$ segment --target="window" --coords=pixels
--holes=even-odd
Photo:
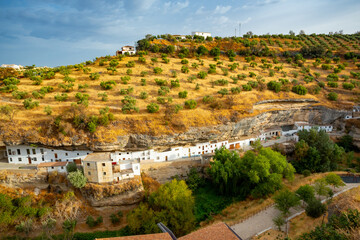
[[[44,149],[40,149],[40,153],[43,154],[44,154]]]
[[[90,163],[87,163],[87,166],[90,166]]]
[[[35,154],[36,154],[36,149],[32,149],[32,153]]]
[[[17,154],[20,155],[21,153],[20,149],[17,149]]]
[[[54,169],[54,167],[51,167],[51,169]]]
[[[11,155],[11,149],[8,149],[8,155]]]
[[[106,175],[106,172],[103,172],[103,175]]]
[[[53,162],[53,159],[51,159],[51,162]]]
[[[42,157],[42,161],[45,161],[44,157]]]
[[[61,169],[64,169],[64,167],[61,167]]]
[[[26,149],[28,156],[30,153],[30,149]]]
[[[79,156],[79,153],[76,154]]]
[[[22,158],[18,158],[18,161],[21,162],[22,160]]]
[[[10,162],[12,162],[12,158],[10,158]]]
[[[102,166],[105,167],[105,163],[102,163]]]
[[[88,175],[91,175],[91,172],[88,172]]]
[[[68,153],[66,151],[65,156],[68,156]]]
[[[37,161],[37,158],[35,157],[34,156],[33,161]]]
[[[54,155],[55,158],[58,158],[58,156],[56,152]]]

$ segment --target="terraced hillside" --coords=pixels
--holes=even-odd
[[[210,126],[230,121],[236,122],[240,119],[276,109],[253,109],[253,104],[259,101],[271,99],[280,99],[311,98],[319,101],[318,105],[334,108],[349,109],[359,101],[360,71],[359,58],[360,34],[351,35],[247,36],[243,38],[188,39],[178,40],[169,35],[157,36],[150,36],[138,42],[140,50],[136,56],[107,56],[75,65],[46,69],[29,68],[18,73],[2,68],[1,103],[1,119],[0,128],[2,140],[8,142],[32,142],[50,145],[60,141],[76,145],[77,141],[82,142],[112,142],[119,136],[130,134],[163,135],[186,131],[189,127]]]

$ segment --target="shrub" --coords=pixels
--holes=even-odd
[[[131,80],[130,76],[122,76],[124,77],[120,77],[122,78],[120,79],[123,85],[124,84],[129,84],[127,83]]]
[[[319,80],[318,85],[319,87],[324,88],[325,87],[325,83],[324,82],[320,82]]]
[[[252,87],[248,84],[244,84],[243,86],[242,84],[242,89],[245,91],[251,91],[252,89]]]
[[[72,185],[77,188],[81,188],[84,187],[87,181],[87,179],[80,170],[77,170],[77,171],[69,173],[67,177]]]
[[[101,88],[105,90],[109,90],[113,88],[116,84],[116,82],[112,80],[108,80],[110,81],[102,81],[100,84]]]
[[[342,85],[344,89],[350,90],[354,89],[355,86],[351,83],[346,83],[345,81]]]
[[[86,91],[86,90],[89,86],[89,85],[85,83],[86,84],[79,84],[78,86],[78,90],[85,91]]]
[[[189,73],[189,68],[186,66],[182,66],[181,68],[181,72],[186,74]]]
[[[179,98],[187,98],[188,93],[186,90],[184,91],[178,93]]]
[[[228,89],[224,88],[223,88],[217,92],[223,96],[226,95],[230,94],[229,93]]]
[[[306,214],[311,217],[313,218],[317,218],[319,217],[326,212],[326,205],[322,203],[321,202],[320,200],[313,198],[313,199],[309,201],[307,206],[305,210]]]
[[[147,84],[146,79],[142,78],[144,79],[141,79],[141,86],[146,86]]]
[[[306,87],[305,87],[301,85],[295,85],[297,86],[293,86],[292,90],[293,92],[298,94],[301,95],[306,95],[307,91]]]
[[[328,75],[326,79],[328,80],[326,81],[338,81],[339,79],[338,75],[334,73],[332,73]]]
[[[144,77],[149,74],[148,73],[147,71],[146,71],[141,71],[140,75],[142,76],[140,77]]]
[[[338,87],[338,83],[337,82],[333,82],[331,81],[326,84],[330,87],[337,88]]]
[[[94,218],[92,216],[88,216],[86,219],[86,224],[91,228],[95,227],[96,225]]]
[[[322,64],[321,68],[324,70],[328,70],[332,69],[332,66],[328,64]]]
[[[146,92],[141,92],[140,94],[140,98],[143,99],[149,98],[148,97],[148,93]]]
[[[205,79],[207,75],[207,73],[202,71],[198,73],[197,76],[197,77],[201,79]]]
[[[133,61],[128,61],[130,62],[126,63],[126,67],[131,68],[135,66],[135,62]]]
[[[56,101],[64,101],[68,99],[68,95],[65,93],[60,94],[62,95],[58,94],[54,96],[54,97]]]
[[[159,111],[159,105],[155,103],[149,103],[151,104],[147,105],[147,109],[149,113],[155,113]]]
[[[189,109],[193,109],[196,108],[197,104],[198,103],[194,100],[193,99],[185,101],[185,107]]]
[[[332,101],[336,101],[338,97],[337,93],[333,92],[330,92],[327,97],[328,97],[328,99]]]
[[[157,74],[161,74],[163,70],[159,67],[155,67],[153,70],[154,73]]]
[[[111,219],[112,224],[114,224],[114,225],[119,223],[120,222],[120,218],[115,214],[111,214],[110,217],[110,221]]]
[[[186,59],[182,59],[181,62],[181,64],[188,64],[190,62]]]
[[[132,69],[127,69],[126,73],[127,75],[131,75],[132,73]]]
[[[310,170],[305,170],[301,173],[305,176],[303,177],[307,177],[311,175],[311,174]]]
[[[155,80],[156,84],[160,86],[164,86],[167,85],[167,81],[166,80],[158,79],[156,78]]]
[[[15,99],[25,99],[28,95],[28,93],[24,91],[25,92],[19,91],[13,91],[12,94]]]
[[[281,91],[282,84],[280,82],[270,81],[269,83],[268,81],[267,88],[270,90],[272,90],[277,93]]]
[[[239,87],[232,87],[231,90],[232,94],[237,94],[241,92],[241,88]]]
[[[205,95],[207,96],[204,96],[202,100],[204,104],[205,103],[210,103],[214,101],[214,97],[209,95]]]
[[[178,79],[174,80],[171,80],[171,88],[181,87],[180,86],[180,84]]]
[[[103,101],[107,101],[108,100],[108,96],[106,92],[102,93],[98,93],[98,97],[101,97],[102,102]]]
[[[253,72],[249,72],[249,77],[256,77],[256,74]]]
[[[51,115],[52,113],[52,108],[50,106],[46,106],[44,107],[44,111],[47,115]]]
[[[32,98],[28,98],[24,100],[23,103],[24,106],[26,110],[32,109],[38,106],[39,106],[39,102],[37,101],[32,101]]]
[[[72,172],[76,172],[78,168],[77,167],[76,163],[72,162],[70,163],[68,163],[66,167],[66,169],[68,173]]]

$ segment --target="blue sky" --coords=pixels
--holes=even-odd
[[[123,45],[133,44],[147,34],[189,34],[193,31],[205,31],[210,32],[215,36],[233,36],[239,23],[242,22],[241,34],[251,31],[256,34],[274,33],[288,33],[290,29],[297,33],[302,29],[307,33],[325,33],[342,30],[346,33],[354,33],[360,30],[360,0],[225,0],[221,1],[203,0],[192,1],[188,0],[171,1],[167,0],[0,0],[0,63],[45,66],[55,66],[79,63],[99,56],[112,55]]]

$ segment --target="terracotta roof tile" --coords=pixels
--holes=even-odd
[[[168,233],[160,233],[156,234],[138,235],[121,237],[105,238],[98,238],[98,240],[172,240],[172,239]],[[96,238],[95,240],[97,240]]]
[[[221,240],[239,240],[240,238],[236,235],[235,235],[233,231],[229,229],[229,228],[225,223],[221,222],[221,223],[214,224],[191,233],[182,237],[178,238],[178,240]]]

